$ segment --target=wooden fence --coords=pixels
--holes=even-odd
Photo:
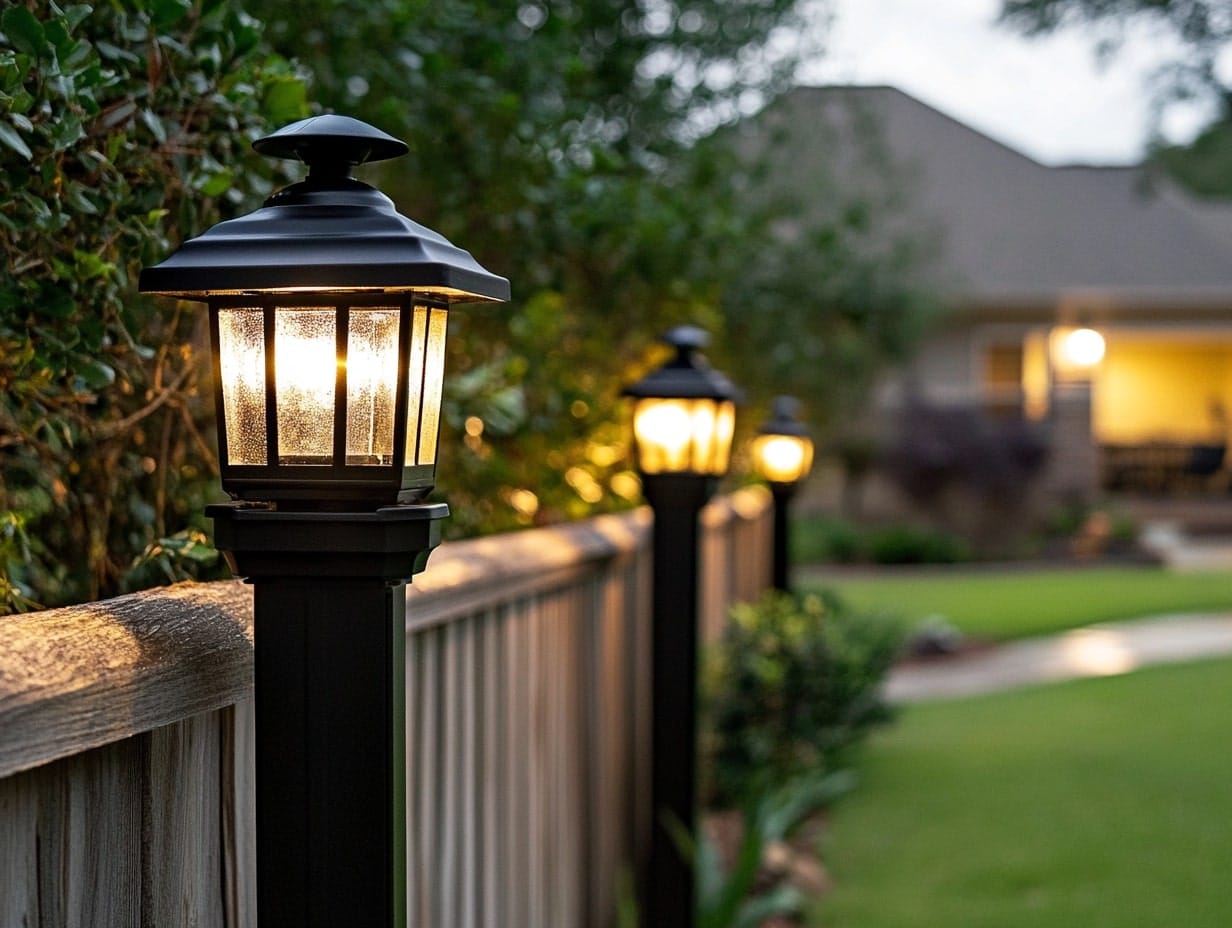
[[[442,546],[408,593],[408,875],[410,924],[419,928],[603,928],[612,925],[622,879],[636,870],[648,826],[648,618],[650,590],[647,509],[621,516]],[[255,925],[251,588],[234,581],[155,590],[80,607],[0,618],[0,928],[215,928]],[[769,582],[770,510],[767,494],[749,489],[714,502],[703,515],[701,607],[706,634],[717,631],[730,601],[755,598]]]

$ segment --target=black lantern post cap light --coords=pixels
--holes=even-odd
[[[309,177],[273,195],[256,212],[216,225],[140,275],[140,290],[204,302],[209,306],[222,487],[234,501],[209,506],[217,543],[234,571],[254,586],[254,681],[258,922],[269,928],[406,928],[405,662],[406,583],[424,568],[449,507],[419,501],[433,488],[442,398],[447,311],[451,303],[508,300],[509,282],[483,269],[470,254],[397,212],[388,196],[348,176],[353,165],[405,155],[406,144],[358,120],[332,115],[303,120],[253,143],[263,154],[304,161]]]
[[[675,350],[675,357],[623,391],[634,400],[633,419],[633,443],[636,466],[648,496],[665,489],[664,504],[694,505],[695,501],[684,498],[702,493],[701,503],[711,495],[718,478],[726,474],[729,466],[736,405],[742,394],[724,374],[712,368],[700,350],[709,343],[709,334],[696,326],[679,326],[667,332],[661,339]]]
[[[771,418],[761,425],[752,445],[752,458],[755,471],[760,477],[773,486],[794,488],[808,476],[812,466],[814,446],[809,430],[801,419],[801,404],[797,398],[789,396],[778,396],[772,400]]]
[[[725,375],[713,369],[699,351],[708,343],[708,334],[695,326],[682,326],[669,331],[662,339],[676,350],[674,357],[623,392],[633,399],[633,445],[645,497],[653,509],[653,610],[651,636],[652,744],[650,860],[645,890],[646,924],[690,928],[695,920],[695,881],[693,869],[672,832],[675,825],[695,835],[696,809],[696,727],[697,717],[699,513],[728,469],[739,391]]]
[[[772,578],[774,589],[789,592],[789,515],[790,503],[800,484],[809,474],[813,462],[814,445],[808,430],[800,417],[801,405],[795,397],[779,396],[773,399],[771,418],[760,427],[751,449],[754,471],[770,485],[774,501],[774,521]]]
[[[369,509],[422,498],[434,485],[448,307],[451,303],[509,300],[509,282],[484,270],[472,256],[429,229],[399,214],[387,195],[348,176],[352,165],[396,157],[408,151],[405,143],[350,117],[327,115],[300,121],[254,143],[257,150],[275,157],[300,159],[310,167],[308,179],[275,193],[256,212],[218,224],[183,245],[165,261],[141,272],[140,290],[209,303],[222,486],[234,499],[276,501],[283,508],[343,507]]]

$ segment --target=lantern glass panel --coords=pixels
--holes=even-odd
[[[730,401],[724,401],[717,404],[714,444],[710,454],[710,469],[702,471],[719,476],[726,474],[730,463],[730,453],[734,436],[735,416],[735,404]]]
[[[637,403],[634,413],[634,431],[637,442],[640,469],[647,474],[679,472],[692,472],[709,475],[721,475],[727,470],[734,427],[734,404],[710,399],[644,398]]]
[[[218,342],[225,433],[227,438],[227,462],[232,465],[267,465],[268,451],[266,421],[266,363],[263,312],[257,308],[221,309],[218,314]]]
[[[442,398],[447,322],[447,310],[436,307],[416,306],[413,312],[412,335],[408,370],[409,374],[407,444],[405,460],[407,466],[434,464],[438,445],[440,410]]]
[[[278,307],[275,316],[275,384],[277,400],[278,447],[280,465],[327,465],[333,462],[334,407],[338,363],[336,337],[336,314],[333,308],[307,309]]]
[[[399,337],[400,311],[395,308],[353,309],[349,313],[346,365],[347,401],[346,465],[390,465],[393,461],[396,394],[399,366]]]
[[[811,468],[813,452],[812,442],[804,437],[776,434],[764,434],[754,439],[753,454],[759,474],[768,482],[788,484],[796,483],[805,477]]]

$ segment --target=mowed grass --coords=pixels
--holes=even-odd
[[[969,635],[998,641],[1057,632],[1098,622],[1180,612],[1232,611],[1232,571],[1179,573],[1156,567],[1136,566],[1107,568],[998,570],[961,568],[897,569],[854,574],[839,571],[800,572],[796,581],[801,590],[829,587],[858,607],[892,611],[912,621],[936,614]]]
[[[860,762],[861,786],[835,808],[822,855],[838,886],[819,906],[810,923],[815,928],[927,928],[931,926],[994,926],[1000,928],[1142,928],[1148,926],[1227,928],[1232,916],[1232,660],[1216,660],[961,701],[912,707],[867,747]]]

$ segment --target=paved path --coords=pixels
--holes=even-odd
[[[982,652],[918,662],[897,667],[887,680],[886,695],[891,702],[909,702],[969,696],[1035,684],[1124,673],[1148,664],[1175,662],[1232,654],[1232,614],[1189,614],[1094,625],[1052,637],[1004,644]]]

